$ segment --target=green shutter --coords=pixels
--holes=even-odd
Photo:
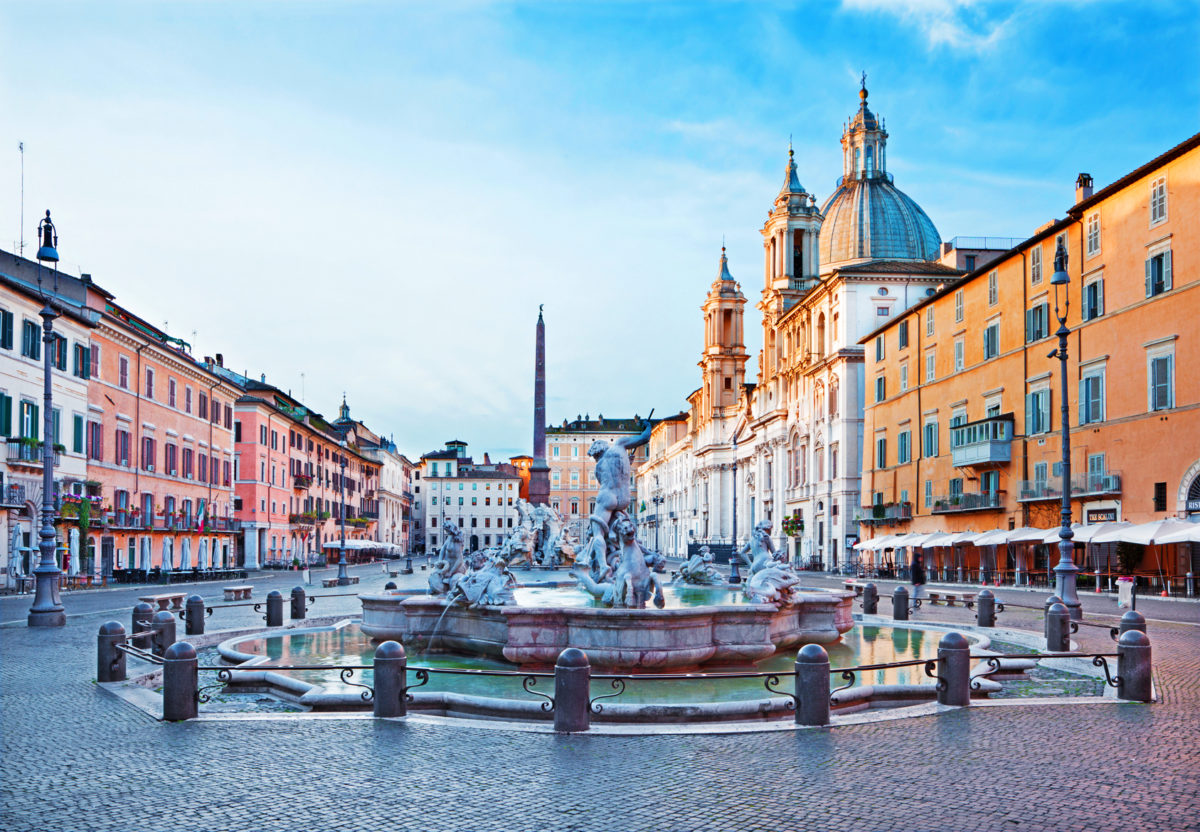
[[[31,419],[31,432],[30,436],[35,439],[40,438],[40,409],[38,405],[34,404],[30,404],[29,406],[32,418]]]
[[[5,394],[0,393],[0,435],[7,438],[12,436],[12,398]]]
[[[0,348],[9,349],[13,349],[14,332],[13,334],[14,322],[14,318],[13,313],[7,310],[0,310]]]
[[[77,414],[73,416],[73,438],[72,449],[74,453],[84,453],[84,434],[85,424],[83,416]]]

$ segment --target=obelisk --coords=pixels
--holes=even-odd
[[[536,328],[535,369],[533,451],[533,458],[528,492],[530,505],[548,505],[550,498],[549,466],[546,461],[546,434],[545,391],[545,326],[542,314],[542,306],[540,305]]]

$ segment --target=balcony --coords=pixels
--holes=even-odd
[[[378,520],[379,516],[378,510],[362,510],[358,513],[360,518],[371,520]]]
[[[43,443],[30,444],[22,440],[11,440],[7,443],[7,461],[9,465],[15,466],[41,469],[43,464]],[[53,464],[57,467],[60,463],[60,451],[56,448],[53,454]]]
[[[411,504],[414,500],[414,496],[413,492],[405,490],[401,492],[401,498]]]
[[[1072,498],[1121,495],[1122,491],[1120,472],[1106,472],[1104,473],[1086,473],[1072,477],[1071,484]],[[1046,480],[1021,481],[1019,502],[1030,502],[1062,500],[1062,477],[1053,477]]]
[[[314,479],[312,475],[304,474],[296,474],[293,478],[293,488],[297,490],[306,490],[311,486]]]
[[[986,419],[951,427],[950,436],[953,466],[959,467],[1008,463],[1011,459],[1011,446],[1014,430],[1014,414],[1008,413]]]
[[[26,500],[26,489],[25,485],[9,484],[0,486],[0,505],[7,507],[24,507]]]
[[[964,512],[998,510],[1004,508],[1003,490],[993,492],[971,493],[954,494],[936,497],[932,510],[932,514],[944,514]]]
[[[912,503],[907,501],[902,503],[878,504],[867,507],[861,507],[856,511],[854,522],[863,525],[875,526],[882,525],[895,525],[912,519]]]

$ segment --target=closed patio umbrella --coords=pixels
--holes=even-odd
[[[200,568],[205,569],[209,568],[208,548],[207,539],[201,538],[198,545],[198,561]]]
[[[79,529],[74,528],[70,530],[68,537],[69,557],[68,575],[76,575],[79,573],[79,552],[80,534]]]
[[[191,551],[190,538],[184,536],[181,546],[181,555],[180,570],[187,570],[191,568]]]
[[[172,570],[174,567],[169,538],[165,537],[162,539],[161,556],[161,566],[164,571]]]
[[[151,544],[149,538],[142,538],[141,542],[139,562],[139,569],[148,571],[151,567]]]

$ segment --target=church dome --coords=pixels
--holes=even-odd
[[[892,175],[886,170],[886,126],[868,109],[865,76],[858,111],[846,125],[843,134],[843,173],[835,191],[822,206],[823,221],[819,237],[819,257],[822,271],[850,263],[881,259],[917,261],[935,260],[939,256],[941,240],[936,227],[916,202],[894,186]]]
[[[819,238],[821,267],[834,267],[848,262],[879,259],[900,260],[935,260],[939,254],[941,239],[936,227],[917,203],[893,185],[888,177],[878,175],[844,181],[822,206],[823,223]]]

